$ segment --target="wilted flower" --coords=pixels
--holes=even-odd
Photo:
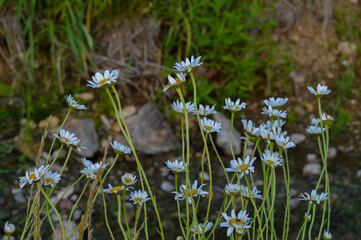
[[[202,223],[198,224],[198,227],[195,227],[193,224],[192,227],[191,231],[193,232],[193,236],[195,236],[199,234],[202,235],[209,231],[212,228],[213,224],[213,223],[207,220],[205,223]]]
[[[14,224],[10,223],[7,221],[4,226],[4,230],[6,235],[12,235],[14,233],[16,229]]]
[[[100,72],[96,72],[96,73],[93,77],[92,75],[92,80],[88,80],[88,82],[87,86],[94,88],[100,88],[105,86],[106,87],[110,86],[115,83],[117,78],[118,78],[119,72],[119,70],[113,70],[110,74],[110,70],[106,70],[104,73],[104,77]]]
[[[201,116],[207,116],[212,114],[216,114],[217,112],[214,110],[216,105],[214,105],[211,107],[208,105],[203,106],[202,104],[199,104],[198,113]]]
[[[240,99],[237,99],[236,102],[231,101],[231,99],[230,98],[226,98],[225,101],[225,106],[223,106],[223,109],[230,110],[228,111],[234,112],[239,111],[245,108],[246,107],[246,103],[244,103],[244,102],[240,104]]]
[[[179,87],[182,84],[186,82],[185,74],[181,73],[177,73],[176,76],[178,77],[174,78],[170,75],[168,75],[168,79],[169,83],[163,88],[163,92],[168,91],[166,90],[175,88]]]
[[[201,56],[200,56],[195,59],[193,55],[190,60],[187,57],[185,61],[181,61],[180,63],[175,63],[175,66],[172,68],[176,71],[181,72],[189,72],[193,71],[194,68],[204,63],[202,62],[200,62]]]
[[[180,161],[176,160],[172,162],[168,160],[168,161],[165,162],[167,166],[169,169],[169,171],[171,171],[175,174],[177,175],[178,174],[182,173],[186,171],[185,168],[183,161]]]
[[[131,192],[130,195],[130,201],[134,201],[134,204],[141,206],[143,206],[141,205],[152,198],[148,198],[148,193],[145,191],[138,190],[138,191]]]
[[[226,168],[226,171],[231,172],[237,172],[241,173],[241,177],[245,174],[249,174],[249,172],[254,172],[254,166],[252,166],[254,162],[256,159],[256,157],[254,157],[251,161],[249,156],[247,156],[243,162],[241,158],[238,158],[238,160],[231,160],[230,162],[231,168]]]
[[[332,126],[334,121],[333,117],[329,115],[328,116],[325,112],[324,114],[323,112],[322,117],[323,126]],[[311,121],[311,122],[313,125],[321,127],[321,122],[319,118],[313,118]]]
[[[332,238],[332,234],[329,232],[328,232],[325,230],[323,234],[323,239],[326,240],[331,240]]]
[[[323,97],[321,96],[327,95],[331,92],[326,85],[322,85],[318,84],[317,86],[317,90],[314,90],[313,87],[309,86],[308,88],[310,92],[314,95],[318,97]]]
[[[308,221],[306,222],[310,222],[312,218],[312,215],[311,214],[307,214],[307,212],[305,212],[303,219],[306,220]]]
[[[96,179],[97,174],[100,168],[100,174],[102,174],[102,173],[108,165],[108,163],[102,165],[102,162],[93,163],[85,158],[83,156],[81,159],[83,164],[85,168],[82,170],[80,172],[86,175],[88,179],[92,179],[92,180]]]
[[[248,218],[248,215],[246,210],[241,210],[236,217],[235,210],[234,208],[231,212],[231,216],[229,216],[225,213],[222,213],[222,215],[226,221],[226,222],[219,223],[221,227],[227,227],[227,234],[228,238],[232,233],[234,229],[238,234],[243,234],[244,232],[247,228],[251,228],[252,227],[248,225],[251,219],[252,218]]]
[[[188,203],[191,204],[192,204],[192,197],[195,197],[199,195],[203,197],[209,192],[203,191],[201,188],[206,185],[204,184],[201,185],[197,188],[198,181],[196,180],[195,180],[191,188],[192,189],[186,190],[186,185],[184,185],[184,184],[180,186],[180,191],[179,193],[174,191],[173,193],[176,194],[174,198],[176,199],[174,200],[184,200],[188,194]]]
[[[75,109],[82,109],[80,110],[86,109],[85,105],[81,105],[76,102],[78,101],[75,101],[73,97],[69,94],[70,95],[65,96],[65,98],[67,102],[69,107]]]
[[[209,134],[215,132],[219,132],[221,128],[221,124],[214,121],[210,119],[208,119],[204,117],[201,121],[202,129],[208,133]]]
[[[172,107],[174,110],[175,111],[182,116],[185,114],[183,105],[181,101],[177,100],[172,103]],[[193,113],[194,115],[195,111],[195,107],[194,103],[188,102],[184,105],[186,105],[187,112],[188,114]]]
[[[125,187],[129,187],[133,185],[134,185],[137,180],[136,181],[136,176],[133,175],[129,173],[127,173],[123,175],[121,179],[122,182]]]

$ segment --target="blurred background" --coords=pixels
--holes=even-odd
[[[196,70],[199,103],[217,105],[217,110],[223,115],[217,119],[225,127],[230,116],[221,110],[225,98],[229,97],[247,102],[247,110],[236,118],[236,130],[242,135],[241,119],[247,118],[259,123],[267,119],[260,115],[265,97],[288,97],[286,130],[298,147],[290,153],[294,182],[294,198],[292,236],[297,233],[306,206],[297,201],[297,192],[310,191],[320,172],[320,159],[316,140],[306,134],[305,128],[318,113],[316,99],[307,91],[307,86],[316,87],[318,83],[327,84],[333,93],[323,99],[323,110],[334,117],[336,123],[332,126],[329,159],[333,209],[332,233],[336,239],[359,239],[361,224],[361,198],[358,194],[361,190],[360,132],[361,128],[360,90],[361,74],[361,0],[260,1],[209,0],[166,1],[126,0],[122,1],[106,0],[28,0],[0,1],[0,223],[10,219],[21,229],[24,221],[20,215],[28,194],[18,189],[17,180],[29,166],[33,166],[42,133],[50,114],[49,129],[57,129],[68,111],[64,95],[70,94],[87,107],[87,111],[74,111],[66,127],[84,139],[88,139],[87,150],[73,157],[79,166],[66,171],[77,171],[81,168],[80,156],[99,161],[110,139],[123,140],[114,120],[112,108],[104,92],[86,87],[87,82],[95,72],[110,69],[120,69],[120,76],[116,85],[124,108],[124,114],[131,129],[136,146],[142,154],[150,176],[156,175],[153,184],[164,186],[155,193],[168,199],[159,206],[175,205],[171,191],[172,178],[164,168],[164,161],[180,155],[180,132],[179,119],[170,108],[170,102],[177,99],[176,92],[161,93],[174,63],[191,56],[202,56],[203,65]],[[193,159],[198,159],[202,148],[197,131],[192,132]],[[119,174],[135,170],[134,158],[122,158]],[[230,158],[220,136],[215,136],[221,153],[228,163]],[[176,229],[176,217],[172,215],[166,221],[166,229]],[[188,100],[192,100],[192,86],[188,82],[183,89]],[[73,201],[70,196],[61,206],[65,213]],[[102,215],[95,213],[96,225],[104,226]],[[94,231],[95,238],[107,233],[99,229]],[[145,116],[152,125],[144,125]],[[73,179],[69,176],[63,180],[70,183]],[[66,150],[58,159],[65,159]],[[172,238],[178,233],[172,230]],[[192,127],[198,128],[194,121]]]

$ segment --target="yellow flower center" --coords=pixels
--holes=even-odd
[[[32,173],[31,175],[30,173],[29,179],[31,180],[32,179],[36,179],[37,178],[35,174],[36,173]]]
[[[138,203],[141,203],[143,200],[143,198],[135,198],[134,201]]]
[[[239,108],[237,105],[235,108],[236,111],[240,109]]]
[[[204,128],[208,131],[212,130],[212,127],[210,126],[204,126]]]
[[[104,79],[100,81],[96,84],[101,85],[102,85],[106,83],[106,82],[110,80],[109,78],[104,78]]]
[[[274,161],[270,160],[268,160],[264,161],[270,165],[274,165],[276,163]]]
[[[243,172],[244,172],[251,166],[248,164],[243,164],[237,167],[237,168],[241,170]]]
[[[68,138],[64,137],[60,137],[60,140],[62,140],[66,143],[68,143],[70,140]]]
[[[192,189],[188,190],[188,196],[192,196],[197,194],[198,192],[198,190],[196,189]],[[185,193],[184,191],[183,196],[186,196],[186,192]]]
[[[45,180],[44,178],[44,182],[47,184],[54,184],[54,180],[51,178],[46,178]]]
[[[203,115],[206,115],[207,114],[207,110],[204,110],[203,113]]]
[[[271,137],[269,132],[267,135],[267,139],[270,140]]]
[[[283,147],[284,147],[288,144],[285,142],[282,143]]]
[[[128,184],[132,183],[132,179],[128,178],[124,178],[124,181]]]
[[[239,225],[244,225],[244,222],[240,219],[238,219],[234,218],[236,219],[231,219],[229,223],[230,225],[230,226],[234,227],[236,224],[236,226]]]
[[[118,191],[119,192],[124,190],[124,187],[122,186],[115,186],[117,187],[113,187],[110,191],[110,193],[117,193],[114,191]]]

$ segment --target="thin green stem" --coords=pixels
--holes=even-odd
[[[123,227],[121,220],[121,208],[122,208],[120,196],[118,193],[116,196],[117,197],[118,207],[118,223],[123,235],[124,239],[127,240],[128,238],[126,233]]]
[[[231,122],[230,137],[230,145],[231,153],[234,160],[235,158],[235,157],[233,149],[233,132],[234,118],[234,114],[236,113],[232,112],[231,113]]]
[[[100,182],[100,186],[103,200],[104,212],[104,214],[106,226],[110,234],[112,239],[115,240],[114,236],[111,229],[108,221],[107,212],[106,202],[104,194],[103,185],[102,177],[99,177]],[[89,179],[88,182],[86,183],[89,183]]]
[[[137,235],[136,232],[137,234],[137,226],[139,218],[140,212],[139,214],[139,209],[140,207],[138,203],[137,205],[135,218],[135,222],[133,236],[133,240],[135,240]]]
[[[127,230],[127,234],[129,239],[131,239],[130,232],[130,230],[127,217],[125,203],[125,195],[126,191],[124,191],[123,193],[122,208],[123,206],[124,219],[126,224]]]
[[[308,235],[309,239],[309,240],[313,239],[311,238],[312,228],[314,223],[316,212],[316,204],[313,204],[313,210],[311,223],[309,229]]]

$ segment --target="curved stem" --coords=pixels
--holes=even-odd
[[[126,234],[121,222],[121,208],[122,208],[121,204],[120,195],[118,194],[115,196],[117,197],[118,207],[118,223],[121,230],[124,238],[125,240],[128,239],[127,236],[127,234]]]
[[[107,212],[106,202],[103,189],[103,182],[101,177],[99,177],[100,182],[100,186],[103,200],[104,211],[105,221],[107,228],[110,234],[112,239],[115,240],[111,229],[108,221]],[[88,182],[89,184],[89,179]]]

